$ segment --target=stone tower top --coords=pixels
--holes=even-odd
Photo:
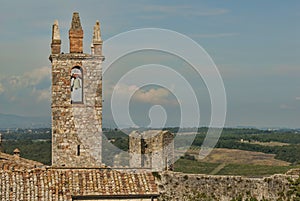
[[[81,25],[79,14],[78,12],[74,12],[73,15],[71,25],[69,30],[69,34],[70,52],[68,53],[83,54],[83,40],[84,34],[83,29]],[[102,54],[102,48],[103,42],[101,36],[100,22],[97,20],[95,25],[94,25],[92,42],[91,47],[91,55],[99,57],[99,55],[103,61],[105,59],[104,58]],[[61,56],[61,43],[60,32],[58,22],[56,19],[52,27],[52,36],[51,51],[50,60],[51,62],[53,57]]]
[[[91,47],[92,49],[92,54],[95,55],[102,55],[102,46],[103,42],[101,38],[100,23],[97,19],[95,26],[94,24],[93,39]]]
[[[58,20],[55,20],[53,25],[52,34],[52,40],[60,40],[60,35],[59,31]]]
[[[72,20],[71,29],[76,30],[82,30],[81,24],[80,21],[79,13],[78,12],[74,12],[73,15]]]
[[[93,39],[93,43],[96,43],[102,41],[101,38],[100,23],[97,19],[95,26],[94,25]]]
[[[81,26],[80,20],[79,13],[75,12],[73,14],[72,20],[71,27],[69,31],[70,49],[70,53],[83,53],[83,30]]]
[[[59,21],[55,20],[53,25],[52,28],[52,35],[51,52],[53,54],[60,54],[61,48],[61,42],[59,29],[58,22]]]

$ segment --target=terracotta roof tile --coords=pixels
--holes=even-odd
[[[0,169],[5,170],[21,170],[30,169],[38,167],[42,167],[45,166],[41,163],[31,160],[26,159],[12,155],[0,152]]]
[[[11,169],[5,170],[0,170],[0,187],[2,194],[2,200],[68,200],[72,201],[72,196],[92,196],[135,195],[158,195],[158,190],[153,175],[149,172],[141,172],[137,173],[113,170],[109,169],[47,169],[16,170],[12,171]]]

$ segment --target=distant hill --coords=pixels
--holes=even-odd
[[[13,128],[42,128],[51,127],[51,117],[49,116],[32,117],[26,116],[21,116],[9,114],[1,114],[0,112],[0,129]]]

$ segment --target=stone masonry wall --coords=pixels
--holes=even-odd
[[[51,60],[52,58],[52,165],[55,166],[78,167],[101,167],[102,119],[102,75],[101,64],[104,57],[98,56],[93,56],[86,54],[62,54],[58,55],[52,55]],[[75,66],[80,66],[83,71],[83,104],[71,104],[71,78],[71,69]]]
[[[287,180],[298,178],[298,175],[288,175],[284,174],[280,175],[275,175],[263,178],[249,178],[238,176],[217,176],[194,174],[187,174],[171,172],[163,172],[161,173],[154,174],[157,179],[157,184],[161,195],[159,199],[161,201],[192,201],[209,200],[220,201],[243,200],[262,200],[266,201],[267,200],[271,201],[276,200],[293,200],[288,198],[289,184],[291,183]]]
[[[141,134],[137,131],[133,131],[129,136],[129,151],[130,157],[129,164],[131,168],[137,168],[142,167],[142,156],[141,158],[142,151],[142,147]]]
[[[174,136],[171,132],[167,131],[159,131],[159,133],[152,137],[146,139],[146,143],[148,144],[149,149],[151,153],[151,165],[153,170],[161,171],[172,169],[171,167],[173,163],[174,153]],[[147,135],[147,132],[145,132],[145,135]]]
[[[172,169],[173,160],[174,156],[174,136],[171,132],[167,131],[155,130],[149,130],[142,133],[137,132],[139,131],[133,131],[129,136],[129,141],[130,163],[130,168],[150,168],[155,171],[162,171],[168,169]]]

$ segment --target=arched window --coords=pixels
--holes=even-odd
[[[83,77],[82,68],[78,66],[76,66],[72,68],[71,73],[71,103],[83,103]]]

